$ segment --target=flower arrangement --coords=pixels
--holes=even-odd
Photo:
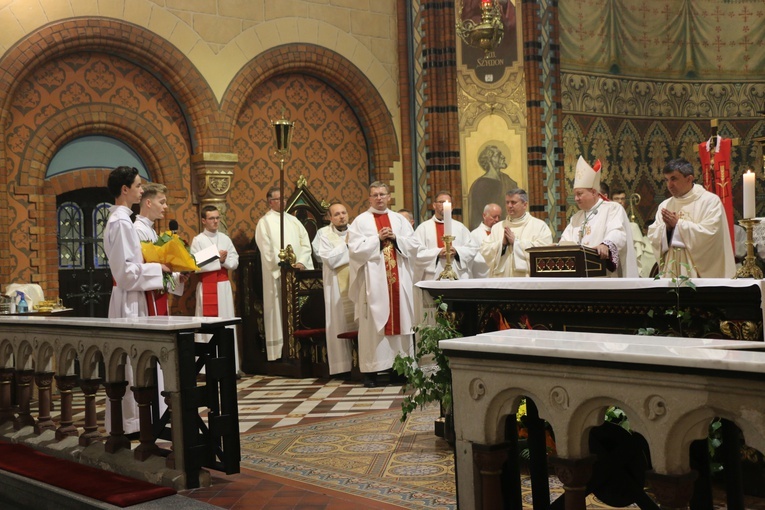
[[[155,243],[147,241],[141,243],[141,248],[145,263],[162,263],[169,267],[174,271],[183,272],[195,272],[200,270],[196,263],[194,256],[190,253],[189,249],[185,242],[177,235],[170,231],[166,231],[160,235]],[[173,278],[169,275],[165,275],[165,286],[170,285],[174,287],[175,284]]]

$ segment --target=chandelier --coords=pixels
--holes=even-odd
[[[504,29],[501,10],[499,5],[498,0],[481,0],[481,19],[480,23],[476,23],[471,19],[462,20],[463,10],[463,2],[461,1],[457,11],[458,15],[456,26],[457,33],[464,42],[470,46],[484,50],[487,54],[495,49],[500,43],[504,34]]]

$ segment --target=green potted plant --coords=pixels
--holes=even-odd
[[[399,354],[394,361],[393,368],[397,374],[405,377],[406,381],[403,391],[408,393],[402,403],[402,423],[417,407],[421,408],[430,403],[436,402],[440,404],[441,414],[444,420],[444,436],[447,441],[453,440],[452,401],[452,378],[448,359],[438,345],[439,340],[455,338],[463,336],[454,328],[454,319],[447,312],[448,306],[440,298],[436,300],[436,310],[433,323],[423,323],[415,327],[415,356]]]

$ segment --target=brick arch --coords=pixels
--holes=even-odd
[[[152,180],[162,182],[171,189],[183,189],[183,181],[179,171],[170,173],[169,169],[178,169],[178,161],[173,150],[164,140],[162,131],[154,124],[126,109],[110,105],[108,119],[104,120],[104,112],[97,110],[85,105],[80,105],[52,116],[38,128],[28,142],[27,147],[34,148],[35,158],[24,157],[17,176],[19,184],[23,186],[44,181],[47,166],[59,148],[71,141],[86,135],[104,135],[119,139],[135,150],[145,163],[152,175]]]
[[[380,93],[360,69],[340,54],[317,45],[303,43],[278,46],[260,54],[241,69],[227,90],[221,103],[221,109],[228,123],[228,138],[233,139],[234,125],[249,94],[259,85],[278,75],[289,73],[307,74],[326,82],[341,93],[356,112],[368,143],[370,154],[370,177],[391,181],[393,177],[391,169],[394,162],[400,159],[398,142],[390,113]]]
[[[175,153],[154,124],[124,109],[112,108],[109,122],[104,120],[104,113],[82,105],[54,115],[38,128],[30,139],[27,147],[35,152],[35,158],[24,157],[18,173],[16,193],[27,191],[40,197],[31,206],[36,210],[36,224],[31,245],[33,255],[29,260],[38,262],[32,269],[46,292],[58,295],[58,271],[55,235],[57,230],[56,197],[61,193],[83,188],[105,186],[110,169],[82,169],[45,179],[45,170],[57,150],[67,142],[86,135],[107,135],[122,140],[133,148],[145,162],[152,175],[153,180],[166,183],[170,189],[182,189],[183,183]]]
[[[0,129],[5,126],[10,104],[16,94],[16,88],[28,74],[44,63],[68,54],[86,51],[94,51],[115,55],[126,59],[151,72],[174,94],[186,117],[193,151],[230,152],[230,137],[220,136],[224,132],[218,112],[218,104],[206,80],[181,51],[162,37],[144,28],[113,19],[90,17],[64,20],[43,27],[31,33],[10,49],[0,61]]]

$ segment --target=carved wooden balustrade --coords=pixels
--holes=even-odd
[[[51,442],[63,441],[72,436],[77,437],[82,448],[103,441],[105,456],[99,460],[109,464],[108,456],[130,448],[131,443],[124,433],[122,423],[122,400],[126,392],[125,368],[129,359],[134,375],[133,393],[138,404],[140,425],[139,443],[133,451],[136,461],[144,461],[155,455],[167,456],[166,467],[181,472],[171,483],[178,488],[194,488],[209,481],[209,475],[201,468],[210,467],[231,474],[239,471],[239,434],[232,330],[225,326],[237,323],[239,319],[184,317],[146,317],[138,319],[106,319],[26,316],[22,317],[0,317],[0,440],[23,437],[23,431],[38,437],[35,445],[45,445],[46,430]],[[111,431],[108,439],[99,434],[96,413],[95,394],[103,384],[111,411]],[[85,423],[82,431],[74,426],[72,407],[73,392],[77,386],[83,391],[85,402]],[[163,396],[169,407],[161,417],[154,408],[157,394],[156,363],[161,364],[164,384]],[[53,380],[60,396],[61,416],[57,426],[51,419]],[[35,418],[30,411],[34,384],[37,388],[39,412]],[[210,343],[194,343],[194,333],[212,334]],[[160,449],[154,442],[160,438],[172,441],[172,451]],[[198,387],[197,376],[202,366],[206,367],[206,384]],[[199,415],[199,407],[208,409],[206,423]]]

